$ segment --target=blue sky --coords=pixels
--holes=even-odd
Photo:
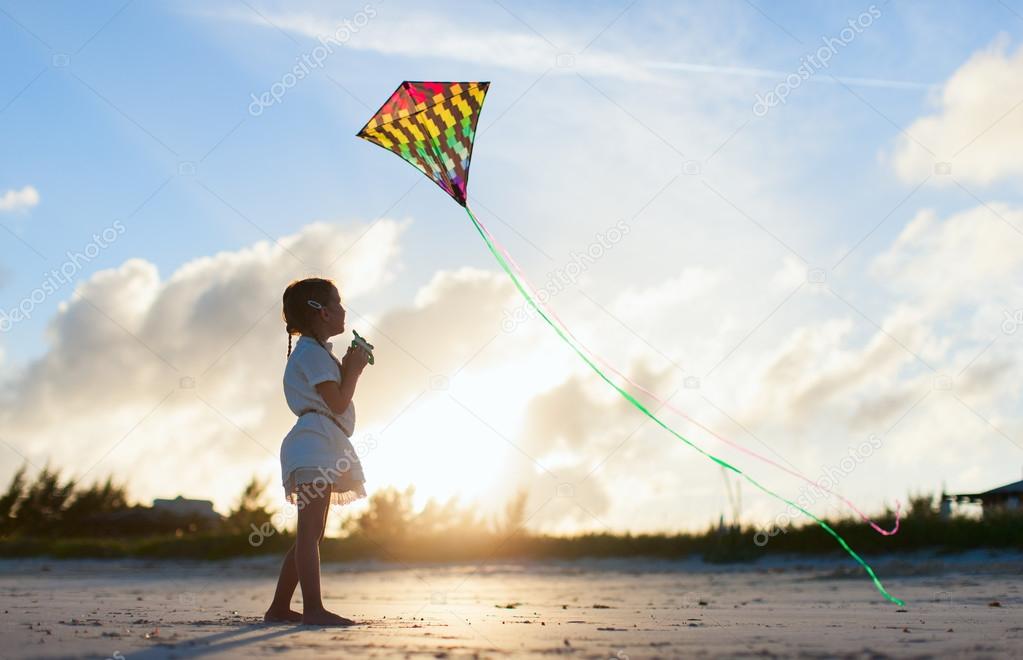
[[[209,268],[188,286],[225,298],[212,321],[193,320],[196,309],[178,308],[176,349],[208,342],[216,355],[239,334],[230,313],[272,336],[276,312],[257,322],[308,264],[261,274],[260,285],[228,275],[256,245],[302,235],[314,222],[335,228],[341,244],[375,265],[372,276],[348,269],[347,278],[366,277],[352,307],[374,327],[421,327],[425,344],[450,342],[452,363],[422,361],[450,373],[480,346],[460,336],[462,326],[486,322],[463,310],[463,317],[409,322],[453,282],[474,286],[484,272],[502,301],[489,321],[519,304],[461,211],[443,193],[399,160],[353,135],[402,79],[492,81],[479,127],[469,193],[482,217],[538,283],[592,241],[594,233],[627,218],[636,230],[554,300],[581,336],[637,374],[651,369],[667,395],[687,374],[704,378],[701,398],[684,391],[672,402],[753,443],[754,435],[813,475],[871,429],[852,421],[943,372],[958,373],[987,343],[984,327],[998,340],[977,362],[1004,376],[1019,344],[997,333],[1002,311],[1023,307],[1017,284],[978,276],[975,286],[945,296],[923,285],[917,272],[943,246],[902,237],[918,212],[935,215],[930,234],[957,240],[951,218],[981,209],[1011,228],[1020,205],[1016,162],[997,149],[1014,142],[1019,89],[998,87],[997,66],[1012,70],[1023,29],[1023,3],[4,3],[0,6],[0,193],[36,194],[0,213],[0,309],[11,310],[94,234],[120,220],[126,231],[0,337],[9,430],[2,478],[24,459],[55,462],[63,441],[28,437],[42,422],[25,408],[51,406],[78,395],[60,387],[64,367],[82,370],[72,380],[79,388],[106,388],[112,373],[131,383],[132,370],[107,372],[90,364],[132,364],[161,352],[147,304],[173,309],[168,280]],[[517,339],[500,338],[468,391],[488,392],[506,405],[493,413],[513,444],[527,431],[554,438],[528,454],[570,482],[576,470],[612,470],[624,431],[598,448],[557,438],[569,433],[532,413],[564,383],[585,382],[586,400],[598,407],[615,404],[543,327],[532,321]],[[998,388],[972,399],[964,389],[953,424],[956,437],[985,438],[978,466],[951,488],[971,489],[1019,478],[1020,418],[1012,412],[1012,389]],[[887,453],[843,485],[872,508],[955,476],[954,465],[969,451],[911,461],[886,443]],[[653,479],[642,528],[695,524],[714,517],[723,506],[720,477],[674,446],[664,458],[710,474],[691,493],[673,483],[670,472]],[[957,186],[920,167],[922,135],[953,135],[974,96],[994,95],[991,120],[975,116],[978,139],[952,164]],[[876,6],[879,16],[784,102],[757,117],[751,109],[827,37],[838,37],[847,23]],[[252,98],[268,90],[344,21],[370,16],[351,39],[259,116],[249,113]],[[832,370],[865,391],[811,384],[782,395],[770,369],[788,359],[782,347],[812,346],[803,373]],[[234,421],[272,449],[285,426],[275,362],[245,384],[257,383],[265,407],[278,406],[265,420]],[[99,408],[70,406],[97,443],[138,415],[114,398]],[[200,478],[181,487],[193,496],[213,497],[222,509],[248,472],[273,474],[273,458],[245,454],[220,490],[205,492]],[[636,515],[604,490],[579,507],[611,527],[630,526]],[[77,285],[112,286],[108,318],[75,312]],[[97,473],[131,474],[143,459],[120,451],[80,455]],[[651,429],[620,469],[633,475],[673,440]],[[867,364],[886,341],[917,356],[865,379],[855,366]],[[390,470],[408,437],[394,436],[375,468],[380,485],[416,481],[412,473]],[[115,359],[91,324],[117,324],[114,341],[148,344],[142,355]],[[379,382],[366,429],[382,429],[407,400],[382,401],[390,390]],[[423,495],[461,495],[495,503],[507,494],[477,484],[464,489],[422,486]],[[224,406],[242,396],[229,369],[209,388]],[[126,262],[156,267],[144,285],[117,284]],[[983,272],[993,262],[1016,274],[1011,258],[986,258],[983,244],[962,258]],[[537,517],[553,529],[593,524],[576,511]],[[830,294],[797,288],[809,268],[826,269]],[[250,346],[224,360],[263,361],[283,345]],[[676,515],[665,502],[683,495],[705,504],[703,513]],[[395,232],[363,243],[352,240],[382,216]],[[443,405],[419,401],[425,420],[445,417]],[[906,431],[922,452],[929,436],[926,424]],[[177,486],[131,483],[142,498]],[[533,487],[517,470],[500,488]],[[750,517],[769,517],[773,504],[753,501]],[[990,66],[967,67],[975,55],[992,52]],[[806,412],[810,391],[831,402]],[[687,161],[700,163],[699,176],[681,174]],[[1012,249],[1015,231],[990,243]],[[615,408],[629,430],[641,421]],[[955,289],[932,272],[933,289]]]

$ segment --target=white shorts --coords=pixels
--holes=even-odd
[[[330,491],[330,504],[339,506],[349,504],[367,496],[363,481],[354,476],[351,471],[340,473],[318,467],[299,467],[290,472],[284,483],[285,497],[289,503],[299,505],[305,496],[298,487],[303,484],[312,484],[312,493],[326,493],[329,486]]]

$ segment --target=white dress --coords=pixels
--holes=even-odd
[[[298,418],[282,442],[281,451],[282,479],[287,500],[297,505],[301,497],[296,491],[299,484],[312,483],[315,491],[324,492],[328,483],[331,488],[331,503],[341,505],[350,503],[366,496],[362,466],[350,439],[354,431],[355,415],[354,403],[350,403],[340,418],[332,412],[314,387],[319,383],[327,381],[341,382],[340,363],[331,352],[332,342],[325,342],[326,348],[313,338],[301,334],[289,357],[284,371],[283,384],[287,405]]]

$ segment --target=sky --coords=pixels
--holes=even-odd
[[[402,80],[490,80],[473,151],[470,204],[580,342],[629,380],[613,376],[672,429],[818,515],[848,515],[850,508],[735,446],[764,455],[874,513],[916,492],[977,492],[1022,478],[1023,430],[1016,373],[1023,347],[1023,146],[1023,2],[603,2],[585,3],[437,2],[120,2],[0,2],[0,480],[49,465],[85,483],[113,476],[140,502],[183,494],[228,510],[251,475],[269,480],[272,502],[281,503],[279,443],[294,422],[281,391],[287,348],[279,296],[292,279],[324,275],[338,282],[351,327],[376,345],[376,361],[358,384],[356,437],[370,490],[414,485],[417,503],[454,498],[495,516],[519,490],[528,493],[528,527],[548,532],[693,530],[727,518],[767,526],[788,508],[725,471],[627,403],[528,308],[459,207],[423,175],[354,135]]]

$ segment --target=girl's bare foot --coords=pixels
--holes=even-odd
[[[264,616],[264,622],[267,623],[302,622],[302,614],[296,611],[290,609],[284,610],[278,610],[268,609]]]
[[[301,621],[303,625],[334,626],[348,626],[353,625],[357,622],[325,610],[306,611],[302,614]]]

